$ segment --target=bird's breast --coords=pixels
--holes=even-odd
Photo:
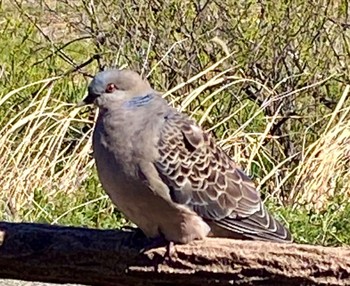
[[[158,122],[151,120],[144,115],[136,114],[136,115],[121,111],[110,114],[106,113],[97,120],[93,136],[93,148],[97,165],[100,164],[105,164],[106,159],[110,165],[112,165],[125,177],[132,177],[137,178],[138,174],[138,167],[141,161],[154,161],[158,158],[159,154],[156,146],[159,139],[159,129],[154,125]]]

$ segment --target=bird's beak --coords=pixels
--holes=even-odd
[[[93,104],[95,100],[98,96],[98,95],[92,93],[88,93],[88,95],[82,100],[76,104],[77,109],[78,107],[82,107],[88,105]]]

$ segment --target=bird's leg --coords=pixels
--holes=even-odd
[[[174,246],[174,242],[172,241],[168,241],[166,248],[166,252],[164,256],[164,259],[168,258],[168,259],[171,263],[172,259],[171,258],[173,253],[175,252]]]
[[[165,245],[166,251],[163,257],[163,261],[168,260],[171,262],[172,259],[171,258],[173,254],[175,251],[174,247],[174,243],[175,242],[166,240],[164,236],[162,235],[159,236],[150,240],[150,242],[141,250],[142,252],[155,248],[164,247]]]

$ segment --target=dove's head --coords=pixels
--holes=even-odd
[[[141,76],[137,73],[133,71],[129,70],[110,69],[98,73],[94,78],[90,84],[88,88],[88,95],[77,105],[94,104],[99,106],[103,103],[120,98],[127,99],[149,93],[152,89],[149,84],[147,80],[143,80]]]

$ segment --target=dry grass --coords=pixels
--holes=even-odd
[[[324,209],[328,202],[332,200],[335,196],[339,196],[349,198],[349,191],[350,167],[349,163],[350,155],[350,127],[349,114],[350,108],[344,105],[349,96],[349,84],[345,89],[337,106],[333,113],[328,116],[329,120],[325,128],[323,133],[317,141],[305,147],[299,167],[295,170],[295,180],[294,187],[290,194],[291,199],[297,204],[307,205],[309,208]]]
[[[0,163],[2,167],[0,171],[0,185],[4,188],[0,199],[6,202],[14,214],[24,208],[30,208],[34,202],[33,198],[35,190],[45,190],[47,196],[53,201],[60,192],[68,194],[76,190],[89,175],[91,167],[93,163],[89,154],[90,150],[89,137],[91,132],[83,134],[74,127],[74,123],[89,123],[78,116],[79,109],[74,109],[73,105],[56,100],[52,91],[59,78],[55,77],[42,80],[17,89],[5,95],[0,101],[0,106],[17,94],[31,86],[40,86],[39,90],[28,106],[19,112],[15,112],[15,106],[8,107],[14,111],[7,118],[2,120],[0,132]],[[71,129],[81,135],[72,148],[72,144],[67,143],[67,134]],[[47,213],[48,218],[51,214]],[[41,207],[37,205],[33,207]]]

